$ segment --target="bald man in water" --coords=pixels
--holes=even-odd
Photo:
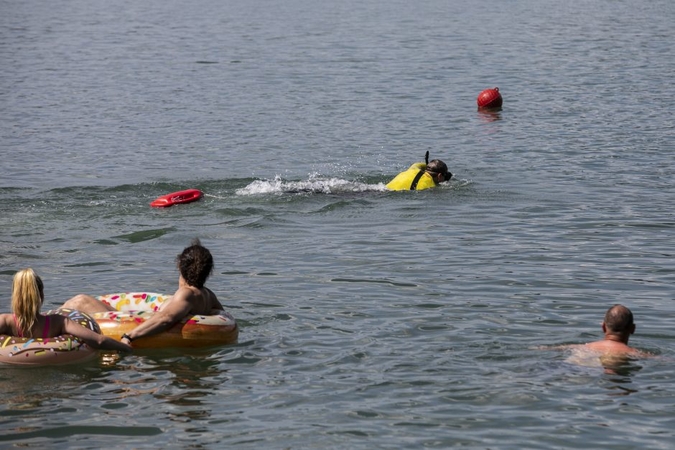
[[[604,353],[630,355],[639,356],[643,353],[627,345],[630,337],[635,331],[636,327],[633,320],[633,315],[630,309],[620,304],[616,304],[607,310],[602,324],[602,328],[604,335],[604,339],[586,344],[583,346],[588,349]]]
[[[601,326],[604,334],[604,339],[584,344],[576,344],[548,347],[555,349],[570,349],[572,354],[565,360],[577,365],[594,367],[600,365],[605,368],[606,373],[613,373],[627,362],[635,358],[651,357],[652,355],[628,346],[629,339],[636,329],[631,310],[621,304],[616,304],[607,310]]]

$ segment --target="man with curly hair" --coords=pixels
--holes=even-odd
[[[214,293],[204,285],[213,270],[213,259],[210,251],[200,244],[199,239],[195,239],[176,259],[180,275],[178,288],[172,297],[161,305],[159,310],[143,323],[122,337],[122,342],[129,344],[136,339],[157,334],[168,329],[188,315],[212,315],[224,309]],[[114,308],[86,294],[79,294],[66,302],[62,307],[78,310],[89,314],[114,310]]]

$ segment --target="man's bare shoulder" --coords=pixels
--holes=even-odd
[[[602,340],[581,345],[580,348],[606,354],[612,354],[632,356],[640,356],[642,352],[623,343],[609,340]]]
[[[591,355],[610,355],[636,357],[643,357],[652,356],[651,354],[628,346],[628,345],[622,343],[606,340],[602,340],[583,344],[571,344],[548,346],[539,346],[538,349],[543,350],[562,350],[571,351],[577,354],[583,353]]]
[[[191,298],[192,292],[188,289],[184,287],[179,287],[174,293],[174,294],[168,297],[160,306],[159,310],[165,310],[169,308],[173,308],[182,306],[191,305]]]
[[[185,293],[183,288],[178,288],[173,294],[167,297],[164,303],[164,305],[176,301],[180,302],[181,301],[185,301],[186,297],[186,293]]]
[[[222,306],[216,295],[211,289],[204,287],[203,289],[206,295],[206,297],[208,301],[211,308],[218,309],[222,309]]]

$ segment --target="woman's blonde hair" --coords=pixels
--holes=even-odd
[[[12,310],[15,315],[18,326],[24,337],[32,337],[32,329],[37,320],[43,301],[43,284],[41,278],[30,268],[17,272],[14,277],[13,282],[11,305]]]

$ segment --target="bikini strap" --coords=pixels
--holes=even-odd
[[[12,314],[16,328],[17,329],[18,337],[22,338],[23,336],[23,334],[18,322],[16,315],[17,314]]]
[[[50,317],[51,316],[47,315],[45,317],[45,323],[43,331],[43,339],[47,338],[49,337],[50,325]]]

